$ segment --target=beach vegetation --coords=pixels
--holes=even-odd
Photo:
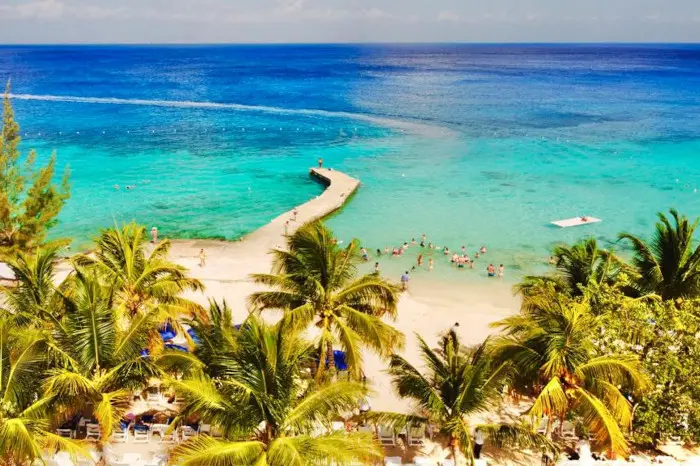
[[[216,369],[210,373],[208,365],[202,374],[171,381],[169,386],[186,399],[180,414],[185,418],[193,416],[220,429],[224,438],[218,439],[201,435],[176,447],[172,453],[171,461],[176,464],[201,465],[217,465],[232,464],[243,465],[298,466],[310,464],[329,464],[346,465],[381,460],[383,452],[371,434],[333,430],[331,423],[354,411],[368,394],[368,387],[358,382],[344,381],[318,386],[307,369],[315,356],[315,345],[301,337],[299,330],[288,326],[288,321],[282,320],[276,325],[266,324],[253,313],[238,329],[228,326],[220,331],[221,340],[229,343],[225,350],[218,352]],[[223,308],[213,305],[213,312],[218,313]]]
[[[15,252],[32,250],[47,243],[47,232],[57,224],[59,214],[70,194],[69,178],[70,173],[67,167],[59,183],[55,183],[54,177],[56,169],[56,157],[53,153],[45,165],[37,166],[37,153],[31,150],[25,158],[20,155],[20,128],[15,118],[10,99],[10,84],[8,80],[3,101],[3,118],[0,136],[0,259],[12,256]],[[68,239],[50,241],[54,246],[67,245]]]
[[[253,310],[260,311],[271,309],[283,311],[287,327],[297,330],[306,329],[313,326],[319,334],[317,353],[316,376],[318,380],[322,379],[327,367],[332,374],[334,367],[334,347],[344,350],[349,372],[357,381],[362,375],[362,349],[369,349],[384,357],[388,357],[403,345],[404,339],[402,334],[382,319],[396,319],[399,288],[377,273],[358,275],[359,253],[359,243],[355,240],[350,241],[346,247],[341,247],[328,227],[318,222],[303,226],[287,239],[287,249],[273,249],[273,272],[268,274],[256,274],[252,276],[253,280],[273,289],[252,293],[247,301]]]

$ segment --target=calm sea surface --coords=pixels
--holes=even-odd
[[[0,80],[12,79],[15,109],[22,128],[24,149],[36,148],[44,159],[55,149],[61,166],[70,164],[74,191],[55,234],[72,236],[76,246],[84,246],[99,228],[134,219],[149,226],[157,225],[164,236],[236,238],[257,228],[284,211],[320,193],[322,188],[310,180],[306,171],[321,155],[328,165],[358,177],[364,184],[352,202],[329,222],[340,238],[358,237],[372,250],[400,244],[426,232],[430,241],[456,249],[465,244],[471,254],[484,243],[490,250],[474,271],[456,271],[437,253],[435,275],[458,279],[484,275],[485,262],[504,263],[509,277],[539,269],[553,244],[590,235],[611,243],[620,230],[649,234],[657,212],[675,207],[693,217],[700,213],[700,47],[679,45],[422,45],[292,46],[0,46]],[[580,215],[602,217],[600,224],[562,230],[547,225],[550,221]],[[384,269],[395,273],[412,263],[417,247],[406,258],[381,261]]]

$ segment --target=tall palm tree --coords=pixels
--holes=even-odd
[[[700,244],[695,245],[693,236],[698,223],[698,218],[692,224],[685,215],[680,215],[675,209],[671,209],[670,213],[673,220],[673,225],[667,216],[662,213],[657,214],[660,221],[656,222],[654,235],[649,242],[629,233],[620,233],[619,238],[630,242],[634,254],[632,264],[638,275],[636,282],[637,286],[641,292],[658,294],[665,299],[689,298],[700,297]]]
[[[274,291],[254,292],[249,298],[249,304],[254,310],[277,309],[284,310],[287,324],[295,330],[305,329],[313,323],[320,333],[317,378],[321,378],[326,366],[333,368],[333,347],[338,344],[345,352],[349,369],[355,377],[360,377],[362,365],[362,348],[368,348],[387,358],[396,349],[403,345],[403,335],[391,326],[382,321],[382,317],[396,318],[398,295],[398,287],[376,274],[357,276],[358,254],[358,241],[352,240],[345,249],[339,246],[330,229],[319,222],[303,226],[288,238],[287,250],[273,250],[273,274],[252,274],[253,281],[272,287]]]
[[[484,347],[466,348],[462,346],[453,328],[441,337],[438,349],[433,349],[418,335],[420,352],[425,368],[425,373],[399,355],[392,356],[389,371],[395,389],[400,396],[414,401],[421,415],[405,416],[391,413],[371,412],[367,415],[369,420],[395,426],[433,424],[449,439],[449,448],[456,463],[461,452],[470,464],[474,462],[473,434],[476,429],[483,433],[487,442],[497,446],[513,446],[536,447],[555,452],[557,448],[544,436],[533,432],[530,426],[522,424],[484,424],[474,423],[473,417],[494,410],[502,400],[502,391],[512,375],[512,367],[507,363],[497,363],[484,351]]]
[[[529,413],[535,418],[548,417],[550,427],[555,419],[564,420],[571,414],[579,415],[595,437],[596,444],[624,456],[629,451],[624,432],[630,428],[632,417],[631,405],[619,387],[627,393],[640,394],[650,383],[642,370],[638,357],[626,355],[602,354],[596,348],[595,338],[600,327],[599,318],[591,313],[586,302],[581,303],[564,295],[552,293],[547,300],[542,299],[538,305],[523,309],[519,315],[507,318],[493,325],[503,330],[502,335],[492,340],[490,347],[496,359],[511,362],[518,372],[518,388],[536,399]]]
[[[113,306],[115,290],[104,286],[94,270],[86,273],[78,269],[74,278],[75,282],[69,310],[53,333],[56,348],[60,350],[61,359],[49,373],[44,384],[45,393],[53,398],[58,406],[67,413],[76,413],[91,410],[101,429],[101,446],[106,443],[130,405],[133,391],[143,390],[151,377],[162,377],[163,373],[157,365],[158,358],[163,355],[163,345],[158,331],[161,324],[159,309],[151,308],[135,316],[125,324]],[[142,354],[144,349],[150,349],[149,357]]]
[[[600,284],[613,281],[619,268],[620,262],[613,252],[600,248],[595,238],[588,238],[580,241],[570,246],[565,244],[555,246],[553,250],[553,257],[555,261],[556,272],[552,275],[540,277],[536,276],[526,277],[516,288],[523,296],[527,297],[532,289],[543,283],[553,283],[558,290],[574,296],[582,296],[584,291],[580,288],[594,282]]]
[[[49,430],[60,420],[53,416],[56,412],[51,410],[52,398],[44,396],[40,391],[41,385],[47,366],[47,348],[45,335],[39,330],[17,325],[15,317],[5,314],[0,317],[0,465],[15,465],[26,464],[41,458],[43,449],[52,450],[61,449],[76,454],[86,453],[73,441],[62,438]]]
[[[146,313],[153,308],[161,309],[164,318],[177,319],[180,315],[202,312],[201,306],[179,296],[181,292],[188,290],[197,291],[204,289],[201,282],[187,276],[185,268],[169,261],[168,256],[171,243],[167,240],[161,241],[151,252],[147,253],[148,244],[144,227],[131,223],[122,227],[103,230],[97,240],[97,247],[94,253],[77,255],[73,260],[77,267],[92,268],[98,271],[103,281],[116,289],[114,304],[121,315],[129,318],[141,313]]]
[[[55,266],[58,258],[56,249],[46,248],[32,252],[20,253],[6,263],[14,273],[17,283],[11,287],[0,286],[0,295],[7,310],[18,317],[18,322],[50,323],[54,325],[60,325],[60,319],[65,311],[66,303],[65,291],[67,286],[67,281],[56,285]]]
[[[224,440],[217,440],[203,434],[176,447],[171,456],[173,463],[192,465],[219,465],[292,466],[332,464],[345,465],[368,459],[375,460],[382,457],[381,449],[371,436],[361,433],[329,432],[323,427],[329,427],[333,419],[356,408],[367,393],[367,389],[361,384],[352,382],[341,382],[316,388],[305,369],[312,357],[313,346],[299,337],[298,333],[284,325],[284,321],[274,326],[267,325],[253,314],[239,330],[227,329],[228,339],[236,340],[237,351],[221,356],[220,366],[227,369],[211,379],[210,375],[171,381],[171,387],[186,399],[180,415],[185,417],[194,416],[221,429],[224,434]]]

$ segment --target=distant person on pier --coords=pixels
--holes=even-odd
[[[318,167],[319,169],[322,168],[323,163],[323,159],[321,158],[319,158],[318,161]]]

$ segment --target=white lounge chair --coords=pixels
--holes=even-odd
[[[331,430],[334,432],[341,431],[345,431],[345,425],[343,422],[337,421],[335,421],[331,423]]]
[[[425,436],[426,431],[425,426],[419,426],[417,427],[409,427],[407,430],[407,438],[408,446],[411,447],[421,446],[424,444]]]
[[[394,430],[388,428],[384,426],[379,426],[378,433],[378,438],[381,445],[386,446],[396,446],[396,436]]]
[[[402,458],[400,457],[385,457],[384,460],[384,465],[402,465]]]
[[[200,424],[199,427],[198,432],[201,434],[205,434],[210,435],[211,433],[211,425],[209,424]]]
[[[211,429],[210,436],[213,438],[221,438],[223,437],[223,433],[222,429],[217,426],[212,426]]]
[[[576,433],[575,425],[568,421],[564,421],[561,432],[561,438],[567,440],[578,440],[578,437]]]
[[[112,442],[125,443],[128,441],[129,433],[129,429],[130,428],[126,427],[124,428],[120,428],[116,430],[112,433],[111,440]]]
[[[58,428],[60,429],[56,429],[56,434],[61,437],[66,438],[72,439],[75,438],[75,431],[71,429],[62,429]]]
[[[150,431],[148,430],[135,429],[134,432],[134,437],[132,442],[135,443],[148,443],[150,440]]]
[[[540,434],[545,434],[545,433],[547,429],[549,420],[547,416],[546,416],[541,419],[539,424],[536,429],[536,432]]]
[[[179,441],[179,433],[177,428],[175,428],[171,433],[167,433],[167,429],[163,431],[162,430],[161,443],[178,443]]]
[[[182,426],[180,429],[183,442],[184,441],[185,441],[195,437],[197,435],[197,431],[195,431],[192,427],[188,426]]]
[[[125,453],[121,459],[113,458],[107,461],[108,466],[132,466],[140,464],[141,460],[141,455],[137,453]]]
[[[454,459],[446,459],[441,462],[441,466],[455,466],[455,462]]]
[[[86,423],[86,440],[92,439],[99,440],[101,436],[101,432],[99,424],[92,423],[88,423],[87,425]]]

